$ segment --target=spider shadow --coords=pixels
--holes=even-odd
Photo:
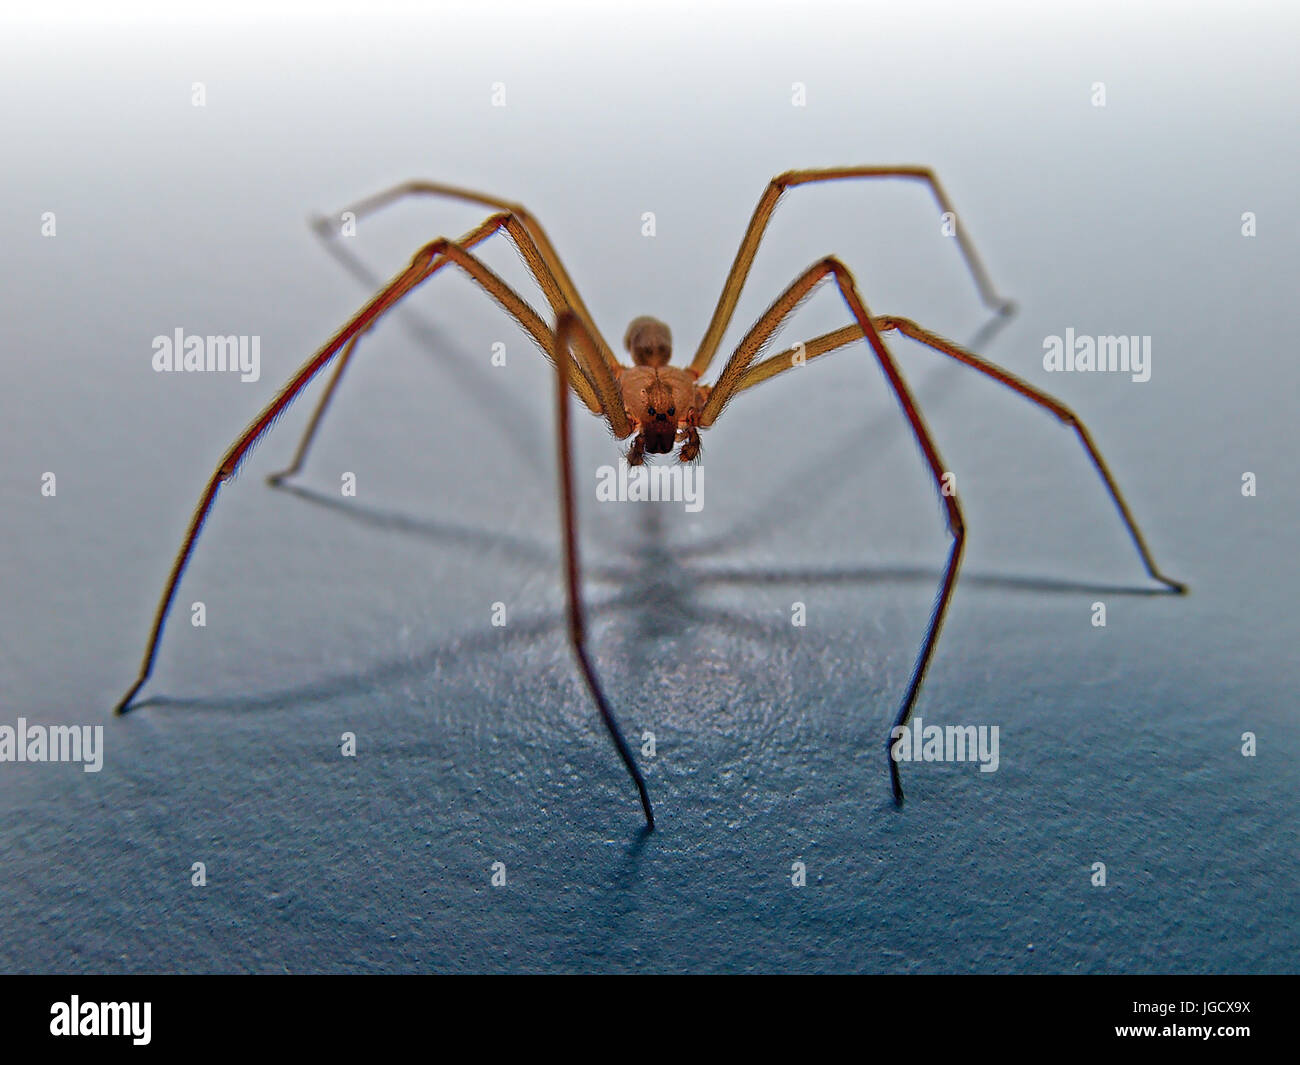
[[[939,582],[943,567],[890,565],[872,566],[708,568],[682,565],[682,560],[713,552],[713,543],[671,547],[661,509],[647,503],[645,519],[634,524],[640,540],[623,548],[629,564],[583,562],[584,581],[623,585],[625,590],[592,611],[639,603],[657,608],[677,606],[682,616],[697,616],[694,608],[686,608],[692,596],[682,590],[700,586],[860,583],[867,584]],[[280,481],[275,489],[369,528],[417,538],[446,547],[495,550],[507,556],[508,560],[561,567],[559,552],[545,545],[492,528],[421,517],[341,498],[301,485]],[[959,585],[1018,592],[1144,596],[1176,595],[1165,587],[1098,582],[1021,574],[984,574],[961,571]],[[651,637],[670,634],[650,616],[640,635]],[[721,544],[736,544],[731,536],[719,536]]]

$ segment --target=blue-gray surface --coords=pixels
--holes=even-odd
[[[614,16],[468,14],[289,22],[9,23],[0,34],[7,161],[3,174],[0,722],[104,725],[104,767],[0,763],[0,968],[7,971],[821,970],[1003,972],[1296,971],[1300,952],[1295,534],[1296,265],[1294,16],[1087,4],[1043,22],[1011,9],[849,12],[749,8],[745,26],[671,7]],[[643,837],[634,794],[579,681],[563,633],[549,371],[515,327],[461,279],[440,278],[362,346],[295,492],[271,490],[263,476],[288,460],[317,392],[293,408],[221,498],[184,584],[144,706],[120,720],[109,709],[132,678],[158,591],[202,482],[238,430],[367,294],[317,244],[302,218],[412,175],[481,186],[535,209],[611,340],[640,312],[667,318],[687,356],[702,332],[751,206],[769,175],[794,166],[896,161],[934,163],[1018,316],[982,350],[1080,412],[1112,465],[1163,567],[1193,586],[1188,598],[1155,594],[1073,435],[1016,396],[909,343],[894,342],[961,492],[970,531],[964,575],[917,713],[929,723],[999,725],[999,771],[958,764],[905,766],[906,808],[892,806],[881,745],[925,624],[947,542],[932,483],[862,344],[740,397],[705,439],[705,508],[596,503],[595,470],[618,453],[592,417],[577,422],[594,655],[629,734],[656,736],[646,770],[660,829]],[[806,264],[833,250],[853,266],[873,311],[906,314],[963,341],[984,321],[973,287],[921,188],[898,184],[797,190],[781,208],[738,311],[742,327]],[[351,249],[389,274],[425,239],[470,228],[478,211],[424,201],[363,221]],[[152,372],[152,339],[174,331],[260,336],[261,378]],[[1043,339],[1066,333],[1152,337],[1152,378],[1043,371]],[[789,340],[842,325],[845,311],[826,290],[801,310]],[[521,284],[524,271],[504,246],[484,248],[494,267]]]

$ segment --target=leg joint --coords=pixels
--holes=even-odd
[[[818,265],[825,268],[829,272],[835,274],[837,278],[843,279],[848,276],[848,271],[846,266],[838,256],[834,255],[830,255],[822,259]]]
[[[416,252],[412,259],[412,265],[430,262],[439,255],[445,252],[452,242],[448,237],[440,237],[423,246]]]

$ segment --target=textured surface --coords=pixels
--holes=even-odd
[[[1300,944],[1295,645],[1295,263],[1293,26],[1152,15],[1092,6],[1050,24],[959,16],[764,19],[741,68],[734,29],[684,12],[587,26],[451,18],[417,25],[9,27],[0,48],[8,140],[21,148],[4,169],[0,503],[0,719],[105,725],[105,768],[0,764],[0,969],[30,971],[814,970],[1084,972],[1297,970]],[[477,185],[525,201],[543,220],[611,341],[637,313],[664,317],[689,357],[763,181],[789,166],[871,161],[934,163],[1001,286],[1023,311],[984,351],[1064,399],[1087,420],[1166,570],[1193,585],[1189,598],[1154,595],[1078,444],[1049,417],[974,375],[896,341],[962,495],[971,532],[965,573],[917,713],[929,722],[1000,725],[1001,767],[909,766],[907,808],[892,808],[881,745],[923,630],[946,543],[932,486],[864,348],[840,354],[742,397],[705,439],[705,509],[595,503],[594,470],[618,455],[593,418],[579,418],[579,465],[595,656],[627,731],[657,737],[647,772],[661,830],[643,838],[634,794],[579,683],[563,638],[549,380],[540,356],[469,285],[442,278],[362,347],[296,492],[270,490],[262,477],[288,459],[311,402],[296,404],[219,502],[182,593],[145,706],[121,721],[108,712],[132,676],[158,590],[204,477],[246,420],[367,294],[314,241],[302,217],[413,175]],[[869,303],[965,340],[983,322],[973,290],[921,190],[902,185],[797,191],[782,207],[738,312],[743,326],[808,262],[835,250],[855,268]],[[174,330],[261,336],[261,380],[151,372],[151,338]],[[1152,380],[1043,372],[1043,338],[1066,331],[1152,335]],[[470,228],[477,213],[421,202],[366,223],[353,246],[377,272],[392,273],[423,239]],[[789,340],[844,322],[829,291],[809,302]],[[523,272],[500,246],[488,258],[512,280]],[[39,237],[41,212],[57,212],[57,238]],[[358,475],[357,498],[339,496],[343,471]],[[1259,236],[1240,236],[1242,212],[1257,213]],[[790,106],[793,81],[808,84],[808,107]],[[344,731],[359,737],[356,759],[339,756]],[[1089,105],[1094,81],[1107,81],[1107,107]],[[1242,498],[1242,472],[1258,475],[1258,497]]]

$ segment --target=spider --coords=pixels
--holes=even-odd
[[[581,674],[618,753],[638,792],[648,831],[656,824],[647,786],[614,715],[588,653],[577,542],[570,434],[570,392],[607,423],[617,441],[632,439],[625,458],[631,465],[643,464],[647,455],[676,455],[680,462],[696,462],[701,454],[701,432],[710,428],[737,394],[809,361],[865,339],[907,420],[940,493],[951,543],[935,605],[885,747],[894,802],[903,805],[899,764],[888,754],[897,729],[909,721],[956,585],[966,535],[960,502],[944,484],[945,467],[915,400],[882,336],[897,332],[1000,382],[1073,428],[1106,487],[1150,577],[1181,595],[1187,586],[1160,573],[1134,519],[1084,423],[1064,404],[991,362],[903,317],[871,315],[847,266],[832,254],[801,272],[748,330],[712,385],[701,384],[728,328],[762,237],[780,198],[795,186],[855,179],[911,179],[925,183],[945,214],[957,215],[932,169],[919,166],[862,166],[789,171],[772,179],[762,193],[738,249],[707,330],[688,367],[671,366],[672,344],[669,326],[652,317],[637,317],[623,338],[632,365],[620,364],[605,341],[540,223],[522,206],[473,190],[423,181],[407,182],[345,208],[357,219],[407,196],[428,195],[483,205],[494,213],[456,241],[443,236],[427,244],[296,373],[222,457],[202,493],[160,599],[138,676],[115,709],[122,715],[150,676],[173,598],[221,485],[233,478],[246,455],[318,373],[337,358],[337,365],[289,467],[267,478],[274,485],[298,472],[324,413],[361,338],[404,297],[449,264],[464,271],[523,328],[557,370],[556,415],[568,636]],[[766,358],[755,360],[790,315],[817,285],[830,278],[852,316],[852,323]],[[551,308],[553,328],[472,251],[496,233],[503,233],[518,251]],[[957,243],[983,303],[1000,316],[1012,314],[1012,303],[999,298],[963,224],[956,229]],[[329,236],[332,220],[323,217],[316,227]]]

